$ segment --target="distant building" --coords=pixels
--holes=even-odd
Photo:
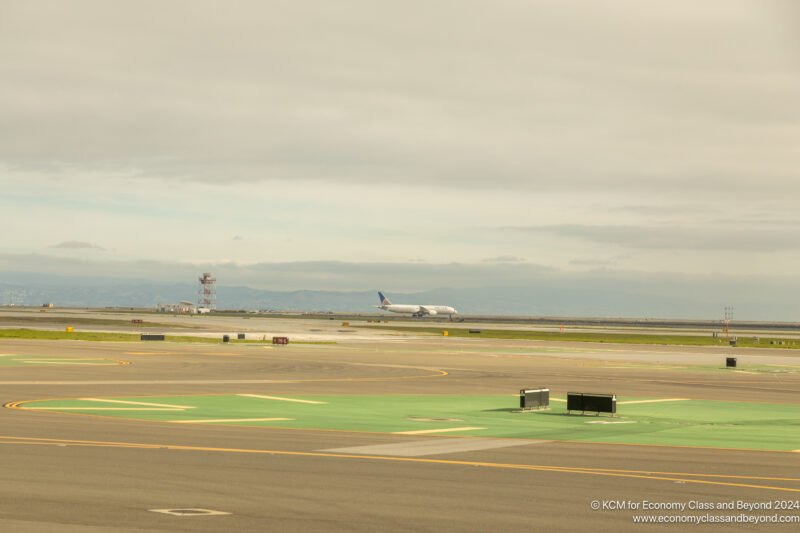
[[[195,314],[197,311],[197,307],[193,303],[187,302],[182,302],[178,303],[157,304],[157,312],[165,313],[180,314]]]
[[[54,308],[54,303],[46,303],[42,304],[43,309],[44,308]]]
[[[158,304],[156,310],[161,313],[182,314],[207,314],[212,310],[206,307],[200,307],[188,301],[183,301],[179,303]]]

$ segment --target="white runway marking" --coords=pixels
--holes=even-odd
[[[393,434],[411,435],[424,434],[429,434],[451,432],[455,432],[475,430],[480,430],[487,429],[484,427],[463,427],[459,428],[432,429],[428,430],[420,430],[397,432],[393,432]]]
[[[454,438],[446,439],[431,439],[420,441],[405,441],[387,444],[358,446],[342,448],[322,450],[324,452],[367,455],[412,457],[430,455],[435,455],[509,447],[545,443],[551,441],[518,439]]]
[[[107,366],[115,363],[109,362],[65,362],[54,360],[49,361],[39,360],[14,360],[16,361],[28,364],[45,364],[64,365],[68,365],[99,366]]]
[[[248,397],[265,399],[272,400],[292,402],[310,404],[327,404],[327,402],[306,400],[297,399],[281,397],[269,396],[254,394],[237,394],[237,396],[244,397]]]
[[[101,358],[89,358],[85,357],[77,358],[67,358],[51,357],[46,358],[42,358],[32,359],[35,361],[106,361],[109,359]],[[21,357],[35,357],[33,356],[18,356]]]
[[[620,405],[642,404],[649,403],[669,402],[680,401],[691,401],[690,399],[684,398],[672,398],[670,399],[662,399],[646,400],[630,401],[616,402]]]
[[[247,419],[218,419],[196,420],[173,420],[169,422],[174,423],[191,424],[210,423],[217,423],[240,422],[270,421],[290,421],[296,419],[288,418],[251,418]]]
[[[114,400],[110,399],[90,398],[80,398],[80,400],[85,401],[101,402],[112,403],[127,404],[132,405],[139,405],[151,407],[162,407],[184,409],[189,409],[196,408],[193,406],[187,406],[167,404],[151,403],[146,402],[130,401]]]
[[[647,366],[641,365],[639,366],[606,366],[601,368],[612,369],[653,369],[657,370],[664,369],[684,369],[690,367],[683,366],[661,365],[649,365]]]
[[[149,509],[150,512],[160,513],[175,516],[205,516],[226,515],[230,515],[230,512],[219,511],[200,508],[187,508],[185,509]]]

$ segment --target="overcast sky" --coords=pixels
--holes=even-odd
[[[795,3],[764,0],[450,1],[80,1],[0,0],[0,223],[0,269],[129,276],[139,261],[182,272],[212,270],[223,262],[235,282],[273,289],[359,289],[371,265],[392,264],[391,270],[440,272],[439,281],[387,280],[384,286],[407,291],[444,285],[502,282],[504,269],[564,272],[606,271],[770,279],[800,272],[800,12]],[[332,277],[321,266],[288,282],[263,263],[330,265],[328,261],[360,265],[348,279],[346,268]],[[449,282],[447,264],[460,264],[458,282]],[[236,279],[237,270],[272,274]],[[139,272],[157,279],[158,268]]]

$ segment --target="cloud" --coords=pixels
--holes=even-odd
[[[509,256],[505,255],[503,256],[499,256],[490,258],[486,258],[482,260],[483,262],[500,263],[515,263],[524,262],[525,260],[524,258],[513,256]]]
[[[800,234],[788,228],[783,229],[750,227],[706,227],[611,225],[593,225],[561,224],[523,227],[506,227],[501,230],[524,233],[541,233],[600,244],[608,244],[627,248],[644,249],[712,251],[760,251],[767,252],[791,250],[800,250]]]
[[[417,291],[451,286],[462,287],[477,287],[499,283],[526,283],[546,273],[555,273],[555,269],[532,264],[409,263],[405,262],[365,263],[338,261],[315,261],[260,263],[246,264],[233,262],[121,261],[103,261],[29,254],[0,254],[0,272],[27,272],[63,276],[76,275],[99,278],[134,278],[159,282],[180,282],[195,283],[197,276],[204,272],[211,272],[221,285],[235,286],[240,285],[263,289],[295,290],[310,289],[339,290],[361,290],[380,286],[386,290]]]
[[[88,242],[71,240],[69,241],[65,241],[52,246],[52,248],[67,249],[77,250],[82,249],[93,249],[103,251],[105,251],[105,248]]]
[[[612,261],[597,259],[574,259],[570,260],[569,264],[577,266],[606,266],[614,264]]]
[[[77,0],[72,3],[5,2],[0,19],[0,183],[0,218],[36,220],[5,239],[3,251],[20,254],[49,248],[68,219],[71,235],[92,236],[118,264],[91,265],[92,271],[120,272],[139,259],[231,258],[241,279],[265,284],[248,265],[278,260],[297,267],[296,273],[275,266],[265,271],[298,286],[358,284],[347,272],[306,272],[304,260],[322,259],[407,265],[407,258],[451,258],[462,264],[479,263],[483,277],[525,276],[523,256],[568,269],[573,258],[594,257],[598,247],[644,251],[614,265],[652,271],[793,272],[800,266],[795,198],[800,197],[797,144],[800,119],[796,37],[788,39],[791,18],[768,2],[662,2],[652,6],[639,0],[503,2],[410,0],[399,10],[382,1],[301,2],[244,0],[224,11],[212,0],[195,0],[188,11],[181,2]],[[369,281],[384,287],[387,277],[406,287],[452,282],[479,283],[466,269],[438,270],[421,261],[419,270],[382,267],[370,270]],[[784,252],[780,258],[737,260],[744,252]],[[494,234],[473,228],[528,227]]]
[[[81,10],[55,3],[45,7],[18,2],[6,7],[0,29],[0,57],[5,69],[0,96],[0,160],[24,176],[24,169],[40,168],[49,172],[125,170],[137,184],[143,179],[215,183],[307,180],[327,183],[390,184],[399,181],[445,187],[534,191],[619,191],[675,196],[703,194],[768,196],[779,191],[800,195],[800,185],[795,178],[798,79],[792,47],[774,33],[779,16],[762,4],[709,1],[700,6],[660,4],[657,8],[632,0],[591,3],[570,1],[504,2],[489,6],[479,1],[433,3],[416,1],[386,17],[388,3],[352,0],[339,3],[243,2],[237,10],[219,10],[215,2],[196,1],[188,13],[179,3],[83,1]]]

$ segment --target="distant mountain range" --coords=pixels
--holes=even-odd
[[[603,279],[574,276],[543,276],[540,281],[527,284],[523,287],[443,288],[421,292],[385,292],[396,303],[426,303],[451,305],[466,314],[549,316],[720,319],[725,306],[732,305],[737,319],[792,321],[800,321],[800,298],[791,298],[798,288],[749,286],[742,284],[674,279],[628,278],[613,275]],[[0,273],[0,305],[40,305],[49,301],[60,307],[154,307],[158,304],[197,300],[197,286],[186,283],[165,283],[128,279],[72,277],[22,273]],[[378,303],[376,291],[381,288],[354,291],[306,290],[278,291],[220,284],[217,289],[217,305],[218,309],[372,312]]]

